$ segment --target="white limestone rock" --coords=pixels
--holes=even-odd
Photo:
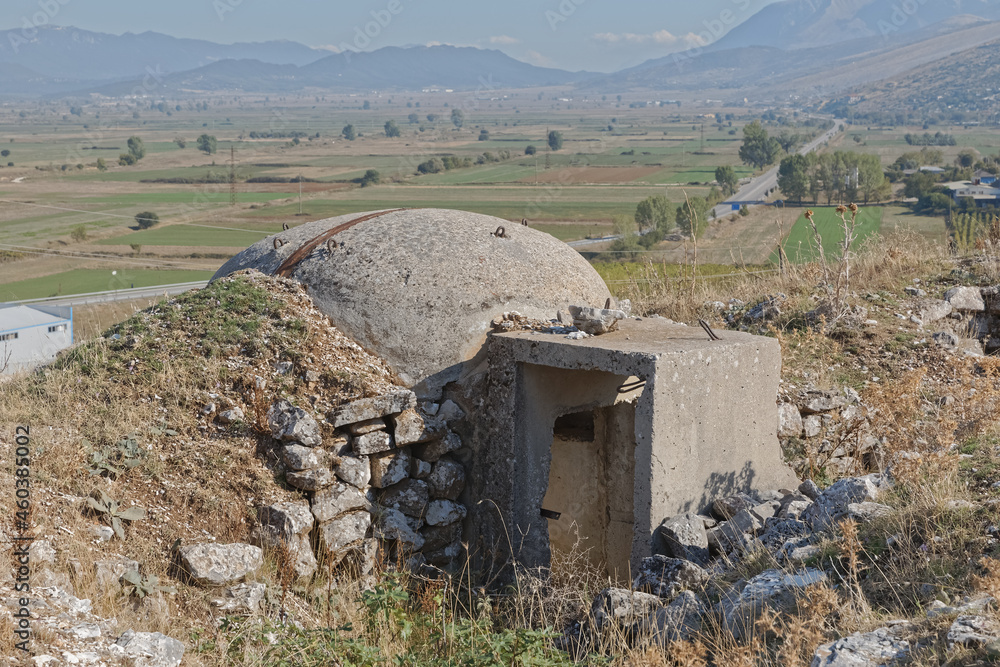
[[[817,647],[810,667],[889,667],[901,663],[908,658],[911,648],[908,641],[897,638],[889,628],[881,628],[869,633],[857,633]]]
[[[460,437],[453,432],[448,432],[445,436],[439,439],[428,443],[415,446],[414,453],[418,458],[426,462],[435,463],[443,457],[458,450],[463,446]]]
[[[419,551],[425,544],[425,539],[411,527],[406,516],[401,512],[391,508],[383,511],[378,521],[378,534],[381,539],[393,541],[414,551]]]
[[[111,652],[124,658],[129,659],[134,667],[179,667],[184,654],[184,646],[182,642],[157,632],[136,632],[130,629],[121,635],[115,643],[110,648]]]
[[[450,500],[434,500],[430,502],[425,518],[426,523],[432,526],[442,526],[451,524],[464,519],[467,514],[467,510],[465,506]]]
[[[430,489],[428,483],[420,480],[407,479],[383,490],[379,496],[379,502],[383,507],[395,509],[410,517],[422,518],[426,512],[430,498]]]
[[[444,436],[447,428],[443,422],[426,416],[414,409],[410,409],[402,412],[393,418],[395,444],[398,447],[429,442]]]
[[[690,561],[695,564],[705,566],[708,562],[710,557],[707,533],[702,518],[692,513],[685,513],[664,521],[657,529],[654,534],[654,551],[673,557]]]
[[[307,447],[297,444],[285,445],[282,451],[282,459],[287,467],[293,471],[302,471],[312,469],[324,468],[328,466],[330,460],[329,453],[323,449],[312,447]]]
[[[803,432],[803,423],[801,415],[797,406],[792,403],[781,403],[778,407],[778,436],[782,438],[795,437],[801,437]]]
[[[223,598],[212,599],[212,604],[220,611],[230,613],[238,613],[251,615],[259,612],[266,592],[266,585],[262,583],[243,583],[225,589]]]
[[[406,479],[409,473],[411,457],[408,449],[400,449],[370,457],[370,484],[377,488],[386,488]]]
[[[285,476],[286,482],[290,485],[296,488],[307,491],[317,491],[336,483],[337,479],[332,470],[328,468],[318,468],[306,470],[287,472]]]
[[[324,523],[345,514],[359,510],[370,510],[370,504],[364,493],[354,486],[344,483],[336,483],[315,493],[311,501],[312,514],[319,523]]]
[[[661,598],[672,599],[685,590],[701,591],[710,582],[710,575],[704,569],[689,561],[658,555],[642,559],[638,574],[633,584],[633,589],[655,595]]]
[[[410,390],[401,390],[383,396],[361,399],[339,406],[328,413],[327,419],[336,427],[382,417],[416,407],[416,395]]]
[[[394,448],[392,437],[387,431],[374,431],[353,438],[351,442],[354,453],[360,456],[366,456],[389,451]]]
[[[790,575],[780,570],[768,570],[750,579],[741,591],[731,590],[720,602],[717,607],[725,628],[731,631],[737,639],[741,639],[754,631],[754,624],[764,609],[770,609],[779,613],[785,613],[794,610],[798,599],[809,587],[824,583],[828,577],[820,570],[807,568]]]
[[[219,586],[238,581],[259,569],[263,564],[262,550],[258,547],[247,544],[236,543],[227,545],[209,543],[181,547],[178,551],[184,569],[195,582],[209,586]]]
[[[996,640],[1000,635],[1000,623],[988,616],[980,615],[964,615],[956,618],[949,630],[947,637],[949,648],[959,645],[968,648],[978,648],[986,645]]]
[[[339,457],[333,468],[335,474],[337,478],[359,489],[364,489],[369,485],[371,478],[371,466],[368,458],[344,454]]]
[[[985,311],[985,303],[980,289],[976,287],[959,286],[949,289],[944,296],[944,300],[950,304],[955,310],[969,312],[981,312]]]
[[[296,442],[307,447],[316,447],[322,443],[319,426],[316,420],[304,410],[293,406],[287,401],[282,400],[274,403],[267,413],[267,417],[272,436],[277,440],[284,442]]]
[[[351,546],[363,541],[371,525],[371,513],[363,511],[345,515],[320,525],[319,530],[319,540],[320,548],[325,550],[329,557],[338,562],[345,556]]]
[[[591,615],[596,630],[600,631],[614,625],[624,626],[633,624],[663,608],[664,604],[663,600],[657,596],[646,593],[617,588],[606,588],[596,596],[591,608]]]
[[[459,462],[443,458],[434,464],[431,472],[427,479],[432,497],[436,499],[442,499],[457,500],[464,489],[466,482],[465,469]]]

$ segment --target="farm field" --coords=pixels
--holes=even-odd
[[[95,243],[102,245],[124,245],[137,244],[150,246],[207,247],[224,247],[249,246],[274,232],[280,231],[280,227],[263,231],[256,231],[207,227],[181,224],[167,225],[100,240]]]
[[[124,289],[208,280],[213,275],[213,271],[151,270],[123,268],[121,269],[76,269],[37,278],[32,278],[0,285],[0,301],[7,301],[32,299]]]
[[[371,99],[370,109],[362,109],[363,98],[347,96],[293,97],[276,102],[264,99],[216,97],[204,108],[184,99],[171,116],[130,103],[85,105],[81,116],[70,115],[55,102],[26,108],[0,107],[0,136],[15,166],[0,169],[0,251],[19,254],[15,264],[0,265],[0,285],[19,282],[24,274],[43,281],[40,292],[60,290],[58,274],[109,266],[118,257],[163,279],[162,269],[212,271],[233,253],[282,227],[334,216],[395,207],[436,207],[467,210],[528,223],[566,242],[611,235],[615,216],[632,216],[639,201],[652,195],[665,195],[673,208],[687,197],[707,195],[719,165],[732,165],[740,179],[753,174],[738,158],[743,123],[760,117],[760,109],[638,106],[602,98],[567,103],[555,89],[549,98],[534,91],[513,91],[469,109],[462,127],[450,123],[450,113],[462,96],[418,93]],[[748,217],[728,216],[712,223],[698,246],[700,262],[744,266],[768,264],[779,242],[778,221],[796,252],[804,238],[796,209],[753,208]],[[902,137],[918,128],[879,130],[853,128],[825,149],[878,152],[886,164],[913,148]],[[916,216],[903,206],[880,208],[881,222],[869,224],[863,233],[900,226],[939,242],[945,235],[940,219]],[[955,134],[958,146],[945,148],[946,160],[966,145],[994,152],[1000,141],[988,131],[940,128]],[[651,261],[683,262],[690,249],[680,242],[663,242],[640,255]],[[432,173],[418,173],[421,162],[450,156],[470,160],[472,166]],[[147,153],[135,166],[117,165],[131,136],[142,137]],[[194,139],[203,132],[218,137],[218,153],[209,155],[196,149]],[[136,213],[157,212],[161,225],[149,230],[135,230]],[[235,148],[236,206],[229,205],[230,148]],[[545,137],[550,129],[563,133],[563,148],[550,152]],[[382,181],[364,188],[358,182],[368,170],[377,170]],[[403,136],[386,139],[381,126],[394,119]],[[354,124],[359,138],[347,142],[340,129]],[[599,245],[580,248],[589,257],[602,250]],[[775,134],[790,127],[772,123]],[[107,170],[98,170],[97,158],[103,158]]]
[[[820,255],[812,228],[803,211],[802,215],[795,222],[783,245],[787,258],[794,263],[804,263],[818,260]],[[816,228],[822,239],[822,247],[826,257],[834,257],[840,252],[845,236],[843,222],[834,207],[813,207]],[[858,215],[855,231],[856,237],[853,248],[857,249],[866,239],[878,233],[881,229],[884,211],[881,207],[862,207]],[[848,222],[851,214],[847,214]],[[772,261],[776,261],[776,255]]]

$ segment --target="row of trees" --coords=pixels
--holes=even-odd
[[[561,132],[557,131],[550,131],[547,136],[547,141],[549,148],[553,151],[558,151],[562,149],[564,140]],[[401,131],[395,121],[389,120],[384,125],[384,133],[387,138],[397,138],[401,136]],[[353,141],[357,139],[359,135],[353,124],[348,124],[342,130],[341,134],[346,141]],[[479,136],[479,141],[487,141],[490,137],[490,132],[486,129],[482,129]],[[528,155],[534,155],[536,150],[534,146],[529,146],[525,153]],[[461,110],[455,109],[453,112],[453,117],[455,112],[462,114]],[[464,122],[464,115],[461,120]]]
[[[146,149],[143,140],[137,136],[131,136],[127,142],[128,152],[119,155],[119,166],[133,166],[146,156]],[[217,152],[217,138],[207,134],[202,134],[197,140],[198,149],[208,154],[213,154]],[[188,143],[181,137],[177,137],[173,141],[180,149],[184,149]],[[106,165],[102,159],[98,159],[98,169],[102,171],[106,170]]]
[[[956,140],[954,136],[950,134],[945,134],[939,131],[932,135],[930,133],[918,134],[914,134],[908,133],[903,136],[907,144],[917,146],[956,146]]]
[[[421,174],[432,174],[455,169],[468,168],[472,166],[504,161],[510,159],[512,155],[509,150],[502,150],[495,153],[488,151],[479,155],[475,158],[454,156],[433,157],[417,165],[417,172]]]
[[[692,197],[676,206],[663,195],[652,196],[640,201],[633,216],[614,216],[615,235],[621,237],[612,244],[610,250],[619,253],[635,253],[651,248],[672,233],[678,233],[690,238],[699,238],[709,225],[708,212],[724,198],[719,188],[713,188],[707,197]]]
[[[816,205],[824,197],[828,206],[833,202],[848,202],[863,199],[864,203],[887,200],[892,197],[892,185],[885,176],[879,157],[875,155],[841,151],[833,153],[801,155],[791,155],[783,159],[779,167],[778,185],[787,199],[803,202],[808,196]]]

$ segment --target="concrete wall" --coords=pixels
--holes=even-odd
[[[551,560],[547,521],[538,516],[549,484],[555,419],[563,414],[598,409],[606,451],[587,453],[586,461],[603,461],[605,513],[604,559],[613,571],[628,559],[634,569],[651,551],[653,531],[663,520],[686,511],[704,511],[713,499],[738,491],[796,486],[798,480],[782,461],[776,431],[780,350],[777,340],[726,331],[721,341],[709,341],[701,330],[654,320],[623,322],[619,331],[578,341],[555,335],[519,333],[493,335],[489,345],[490,373],[486,404],[481,412],[470,491],[477,514],[471,526],[480,533],[476,542],[482,557],[501,569],[514,561],[529,567],[546,567]],[[628,394],[619,393],[620,388],[637,377],[643,381]],[[623,402],[631,404],[627,411],[613,407]],[[557,456],[567,444],[556,443]]]

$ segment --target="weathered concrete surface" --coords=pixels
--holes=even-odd
[[[602,307],[610,293],[595,270],[572,248],[545,233],[493,217],[454,210],[420,209],[385,213],[344,230],[332,237],[332,250],[323,242],[291,270],[290,277],[303,283],[316,304],[344,333],[385,359],[401,378],[420,394],[429,396],[462,374],[463,364],[479,356],[493,318],[512,309],[528,316],[548,320],[570,305]],[[260,241],[225,263],[214,279],[251,267],[272,275],[297,250],[326,231],[366,215],[360,213],[308,223]],[[501,225],[506,231],[505,237],[493,235]],[[279,238],[286,244],[273,248]]]
[[[776,398],[781,364],[779,344],[774,339],[727,331],[721,341],[712,341],[699,329],[652,320],[623,320],[616,332],[576,341],[555,335],[526,332],[493,335],[489,345],[490,379],[487,404],[480,418],[487,422],[469,484],[472,525],[479,530],[484,553],[500,564],[512,556],[529,567],[549,564],[549,521],[539,516],[550,478],[554,423],[558,416],[589,410],[627,413],[630,433],[620,428],[605,433],[605,466],[594,473],[602,476],[608,505],[604,545],[609,572],[631,567],[634,572],[650,553],[653,533],[663,519],[687,512],[704,512],[713,499],[743,491],[797,486],[794,474],[783,464],[776,434],[778,419]],[[507,535],[515,536],[515,544],[506,547]],[[637,378],[645,383],[627,388]]]

